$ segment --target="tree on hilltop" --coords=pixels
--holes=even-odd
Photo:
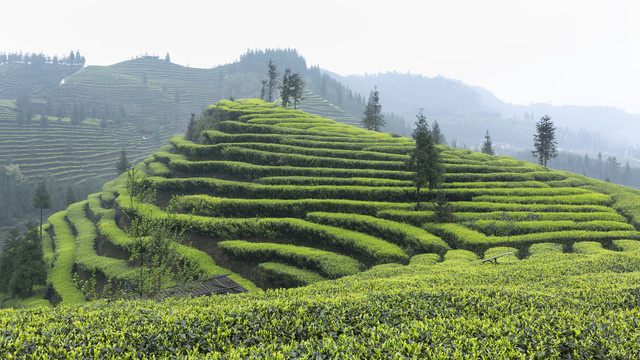
[[[487,129],[485,136],[485,141],[483,144],[481,151],[483,153],[491,155],[495,155],[494,149],[493,149],[492,145],[492,141],[488,131]]]
[[[438,187],[442,181],[444,172],[440,159],[440,155],[435,143],[432,132],[430,130],[422,109],[420,109],[417,115],[416,127],[411,135],[415,141],[415,146],[411,151],[407,164],[410,171],[414,172],[412,181],[416,187],[416,196],[417,202],[416,209],[421,209],[421,197],[420,193],[422,188],[427,187],[432,190]]]
[[[268,102],[273,102],[273,97],[274,93],[278,86],[278,79],[277,79],[279,74],[277,71],[275,64],[270,60],[268,64],[268,71],[267,88]]]
[[[535,150],[532,151],[532,155],[538,157],[539,164],[546,167],[549,159],[556,158],[558,154],[557,147],[557,142],[555,138],[555,132],[556,128],[548,115],[544,115],[536,124],[536,134],[534,134],[534,146]]]
[[[291,73],[291,69],[287,68],[282,78],[280,88],[280,96],[282,103],[282,107],[288,107],[292,102],[295,108],[297,108],[297,103],[303,100],[302,95],[304,88],[304,81],[301,75],[297,73]]]
[[[369,99],[365,107],[361,123],[365,129],[370,130],[376,131],[380,131],[385,124],[384,117],[382,113],[380,101],[379,97],[379,93],[376,86],[370,94]]]
[[[167,52],[165,56],[165,61],[168,63],[172,62],[171,61],[169,52]]]
[[[297,109],[297,104],[304,100],[302,95],[304,88],[305,83],[302,77],[299,73],[293,73],[290,78],[290,95],[293,101],[294,109]]]

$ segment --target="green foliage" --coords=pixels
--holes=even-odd
[[[134,240],[130,250],[131,255],[129,261],[137,265],[134,280],[130,283],[133,291],[141,297],[152,297],[170,284],[172,279],[184,284],[194,280],[200,276],[200,272],[194,263],[182,259],[174,250],[176,244],[181,244],[184,240],[184,235],[187,228],[178,226],[177,215],[174,211],[175,204],[173,200],[169,202],[163,217],[155,217],[142,204],[147,203],[154,203],[156,199],[156,190],[146,180],[146,176],[134,167],[127,170],[127,186],[125,191],[129,196],[129,205],[124,212],[129,221],[129,225],[126,229],[127,234]]]
[[[128,171],[132,165],[130,161],[128,160],[124,147],[123,147],[120,153],[120,156],[118,160],[115,165],[116,171],[118,175],[119,175]]]
[[[148,357],[165,357],[288,358],[297,353],[307,356],[375,358],[390,357],[421,358],[499,358],[540,357],[556,359],[565,358],[607,358],[619,353],[621,358],[636,358],[640,353],[628,339],[635,335],[635,284],[638,280],[637,255],[554,255],[534,260],[519,261],[518,266],[469,266],[461,253],[456,266],[450,258],[450,266],[417,264],[405,267],[380,268],[360,275],[331,282],[322,282],[306,288],[270,292],[260,295],[189,299],[163,302],[117,302],[77,307],[60,307],[56,309],[3,310],[0,322],[6,341],[0,351],[3,357],[28,357],[34,354],[47,354],[52,357],[131,357],[143,354]]]
[[[51,284],[54,291],[60,298],[60,304],[70,304],[70,305],[83,303],[85,300],[83,293],[77,288],[73,280],[73,275],[75,239],[69,225],[65,219],[65,212],[59,212],[50,216],[48,220],[53,228],[54,234],[53,240],[55,251],[55,260],[52,268],[48,275],[47,282]]]
[[[262,277],[273,283],[277,286],[286,288],[310,285],[310,284],[326,280],[325,278],[315,272],[298,268],[297,267],[284,264],[272,262],[266,262],[258,265],[258,271]]]
[[[203,195],[189,195],[177,197],[178,210],[182,212],[211,217],[245,218],[262,217],[297,217],[304,218],[308,212],[322,211],[327,212],[341,212],[368,215],[376,215],[381,209],[408,208],[413,205],[399,203],[332,199],[298,199],[294,200],[272,199],[249,199],[214,197]]]
[[[384,116],[382,112],[380,103],[379,92],[375,86],[370,94],[369,99],[364,109],[363,116],[361,122],[361,124],[365,129],[375,131],[381,131],[385,124]]]
[[[225,241],[218,244],[221,249],[238,259],[245,261],[258,262],[258,263],[271,260],[288,263],[301,268],[307,268],[316,271],[325,276],[333,279],[357,273],[361,270],[362,264],[350,257],[316,249],[305,247],[286,244],[262,243],[255,243],[239,240],[234,241]]]
[[[333,213],[313,212],[307,214],[307,218],[311,221],[332,226],[341,227],[379,237],[406,248],[409,254],[430,252],[442,255],[446,253],[450,248],[446,243],[439,238],[419,228],[391,221],[364,215]]]
[[[421,189],[427,187],[431,190],[438,188],[442,180],[444,170],[440,162],[440,157],[439,150],[435,147],[436,142],[423,114],[421,109],[417,116],[416,127],[411,135],[416,142],[415,147],[411,152],[407,164],[409,170],[415,173],[412,180],[416,189],[416,198],[417,202],[416,209],[420,211],[421,195],[420,197]]]
[[[25,298],[31,295],[33,290],[34,286],[45,284],[46,274],[46,269],[41,238],[38,233],[38,228],[29,222],[26,232],[21,235],[15,228],[6,236],[0,257],[0,292],[4,292],[21,298]]]
[[[492,142],[488,129],[485,135],[485,140],[482,146],[481,152],[490,155],[495,155],[495,153],[492,144]]]
[[[555,132],[556,128],[548,115],[544,115],[536,124],[536,134],[534,134],[534,146],[535,150],[532,151],[532,155],[538,157],[538,163],[546,167],[548,159],[556,158],[558,153],[557,150],[557,141],[555,137]]]
[[[41,209],[48,209],[51,205],[51,198],[45,184],[42,181],[38,186],[35,193],[33,200],[33,207]]]

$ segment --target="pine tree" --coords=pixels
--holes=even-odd
[[[268,64],[268,77],[267,88],[268,102],[273,102],[273,97],[274,93],[278,86],[278,79],[277,79],[279,74],[277,71],[275,64],[270,60]]]
[[[492,141],[488,131],[487,129],[485,136],[485,141],[483,144],[481,151],[483,153],[491,155],[495,155],[494,149],[493,149],[492,145]]]
[[[369,99],[365,107],[361,123],[365,129],[370,130],[376,131],[380,131],[385,124],[384,117],[382,113],[380,101],[379,97],[379,93],[376,86],[370,94]]]
[[[63,203],[63,204],[65,208],[74,203],[77,201],[74,193],[72,188],[71,187],[67,187],[67,189]]]
[[[432,133],[434,140],[436,144],[443,144],[445,141],[444,136],[441,131],[439,124],[435,119],[432,126]]]
[[[265,99],[266,92],[266,88],[268,84],[268,79],[262,79],[264,80],[260,80],[261,84],[261,90],[260,99],[263,100]]]
[[[536,123],[536,134],[534,134],[534,151],[532,151],[532,155],[538,157],[539,164],[546,167],[549,159],[556,158],[558,153],[557,148],[557,142],[555,138],[555,127],[549,116],[545,115]]]
[[[302,96],[305,84],[302,76],[298,73],[294,73],[289,80],[290,91],[290,95],[293,101],[294,109],[297,109],[297,104],[304,100],[303,96]]]
[[[47,189],[45,183],[41,182],[36,190],[33,200],[33,206],[40,209],[40,235],[42,238],[43,211],[43,209],[47,209],[50,208],[51,202],[50,195]]]
[[[291,93],[291,72],[290,68],[287,68],[282,78],[280,86],[280,93],[281,103],[282,107],[287,107],[290,101]]]
[[[422,108],[417,115],[416,127],[411,135],[415,141],[415,145],[410,154],[407,164],[410,171],[415,172],[412,181],[416,187],[417,209],[421,209],[421,189],[427,187],[432,190],[438,187],[442,181],[444,172],[443,166],[440,161],[440,155],[425,117]]]
[[[125,172],[130,168],[132,164],[129,161],[126,155],[126,150],[125,152],[124,146],[121,151],[120,157],[116,163],[116,170],[118,174],[121,174]]]
[[[27,226],[27,231],[22,235],[15,229],[10,232],[5,241],[2,254],[0,257],[0,291],[9,293],[20,297],[25,298],[31,295],[34,285],[45,284],[46,278],[46,266],[43,255],[41,235],[39,238],[37,228],[30,222]]]

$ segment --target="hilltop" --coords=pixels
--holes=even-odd
[[[55,309],[3,310],[0,325],[6,329],[2,355],[47,354],[88,356],[89,352],[108,357],[142,352],[148,356],[241,357],[334,357],[340,354],[372,358],[391,356],[425,357],[562,358],[636,358],[634,333],[637,318],[640,245],[638,191],[525,162],[440,146],[447,174],[443,189],[455,212],[451,222],[436,223],[432,209],[416,211],[411,176],[403,164],[413,140],[355,128],[313,115],[254,100],[222,101],[210,108],[214,118],[203,118],[193,139],[179,135],[137,167],[159,194],[155,203],[135,203],[127,190],[127,175],[105,185],[102,191],[50,217],[44,249],[51,269],[48,277]],[[190,241],[173,249],[183,260],[197,265],[203,276],[227,272],[251,294],[166,301],[98,303],[79,307],[64,306],[85,303],[85,295],[73,283],[74,272],[86,280],[95,274],[99,290],[106,279],[128,282],[136,268],[126,260],[133,240],[124,230],[126,212],[160,219],[171,196],[176,196],[178,221],[189,233]],[[504,254],[495,264],[476,264],[480,260]],[[44,305],[41,292],[24,303]],[[285,286],[301,289],[268,290]],[[51,347],[61,341],[66,347]]]
[[[0,194],[5,200],[0,207],[0,239],[4,238],[2,226],[23,225],[33,212],[30,202],[36,183],[44,181],[54,196],[52,211],[62,210],[64,195],[70,187],[79,199],[99,190],[102,184],[116,176],[115,165],[121,150],[125,150],[130,160],[136,163],[149,156],[162,142],[166,142],[172,135],[183,132],[192,113],[198,116],[208,105],[229,97],[254,97],[259,95],[261,78],[265,77],[268,60],[273,59],[281,72],[288,66],[303,74],[307,84],[301,109],[348,124],[357,125],[361,99],[315,68],[308,68],[305,60],[294,51],[248,52],[239,61],[209,69],[190,68],[152,57],[142,57],[107,66],[90,66],[31,62],[26,61],[0,65],[0,176],[3,182]],[[22,124],[16,122],[18,110],[17,99],[25,96],[29,99],[31,119]],[[5,176],[5,166],[11,166],[12,176]]]

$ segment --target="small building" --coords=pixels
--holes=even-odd
[[[192,283],[185,285],[178,285],[165,289],[156,296],[157,299],[165,299],[171,297],[193,297],[219,295],[233,293],[241,293],[248,292],[248,290],[231,279],[228,274],[220,274],[207,279],[198,280]]]

